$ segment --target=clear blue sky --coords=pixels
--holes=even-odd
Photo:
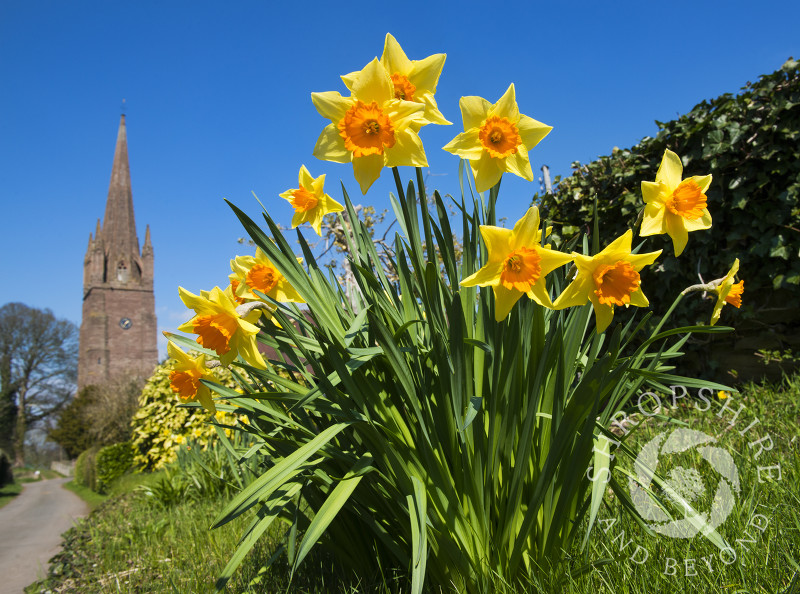
[[[443,52],[448,56],[437,94],[439,108],[454,126],[428,126],[421,131],[435,184],[444,192],[457,193],[457,158],[439,149],[462,130],[458,101],[461,95],[481,95],[494,103],[513,81],[521,111],[555,128],[531,153],[534,172],[547,163],[555,174],[568,174],[573,160],[588,161],[656,132],[655,120],[670,120],[702,100],[733,91],[800,54],[799,1],[724,2],[408,2],[398,3],[145,1],[129,2],[2,0],[0,10],[0,303],[19,301],[80,323],[83,261],[89,234],[104,211],[122,98],[126,98],[129,149],[136,220],[141,242],[149,222],[155,251],[156,310],[160,329],[173,330],[189,317],[177,296],[179,284],[194,292],[226,284],[230,258],[250,251],[235,241],[244,233],[222,198],[227,197],[253,216],[260,216],[254,191],[280,222],[289,225],[292,209],[277,194],[296,185],[299,166],[305,163],[314,176],[327,172],[327,192],[338,199],[341,179],[356,202],[387,208],[391,177],[386,172],[363,198],[348,166],[318,161],[310,153],[327,120],[318,115],[310,100],[311,91],[345,90],[338,76],[361,68],[382,51],[385,33],[392,32],[412,60]],[[512,222],[522,215],[538,186],[504,177],[500,213]]]

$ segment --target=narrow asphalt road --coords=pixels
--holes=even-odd
[[[61,534],[73,526],[73,520],[88,513],[87,505],[77,496],[61,486],[72,479],[60,478],[25,484],[22,493],[0,510],[0,594],[21,594],[25,587],[46,574],[49,559],[60,550]]]

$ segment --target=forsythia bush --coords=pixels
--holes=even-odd
[[[218,437],[216,431],[209,423],[208,416],[202,413],[196,408],[176,408],[178,398],[170,386],[170,375],[176,363],[171,358],[158,366],[143,388],[140,398],[140,407],[131,421],[132,432],[133,462],[139,469],[156,470],[175,460],[178,447],[190,439],[203,446]],[[222,385],[232,388],[237,385],[229,370],[219,367],[214,370],[214,375]],[[233,416],[220,412],[216,420],[224,425],[230,425],[235,420]]]

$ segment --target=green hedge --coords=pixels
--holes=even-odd
[[[125,442],[104,447],[98,451],[96,458],[96,490],[100,493],[106,493],[113,481],[122,476],[133,466],[134,450],[130,442]]]
[[[740,346],[750,329],[750,353],[757,348],[785,349],[799,347],[796,329],[800,324],[800,180],[800,63],[790,59],[777,71],[745,86],[738,95],[727,94],[698,104],[687,114],[668,123],[657,122],[660,131],[654,138],[648,137],[630,149],[617,150],[588,164],[573,163],[573,175],[557,179],[554,194],[534,197],[546,218],[555,223],[557,232],[565,239],[581,231],[592,229],[593,201],[597,195],[601,245],[607,244],[632,226],[643,206],[641,181],[653,181],[666,148],[682,157],[685,176],[714,174],[707,196],[713,223],[711,230],[690,233],[688,244],[680,258],[671,258],[673,246],[667,235],[647,238],[644,251],[664,248],[664,257],[642,272],[642,285],[655,311],[665,310],[683,288],[699,282],[698,273],[706,281],[724,276],[737,256],[740,260],[740,276],[746,283],[742,309],[724,308],[721,323],[735,325],[738,333],[722,339]],[[709,322],[712,304],[694,298],[684,299],[673,321],[677,326]]]
[[[97,489],[96,457],[99,449],[98,447],[93,447],[86,450],[79,455],[76,461],[75,470],[75,482],[94,491],[98,490]]]

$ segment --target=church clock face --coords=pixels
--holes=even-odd
[[[127,330],[131,328],[132,324],[132,322],[130,318],[124,317],[120,319],[119,323],[120,327],[124,330]]]

